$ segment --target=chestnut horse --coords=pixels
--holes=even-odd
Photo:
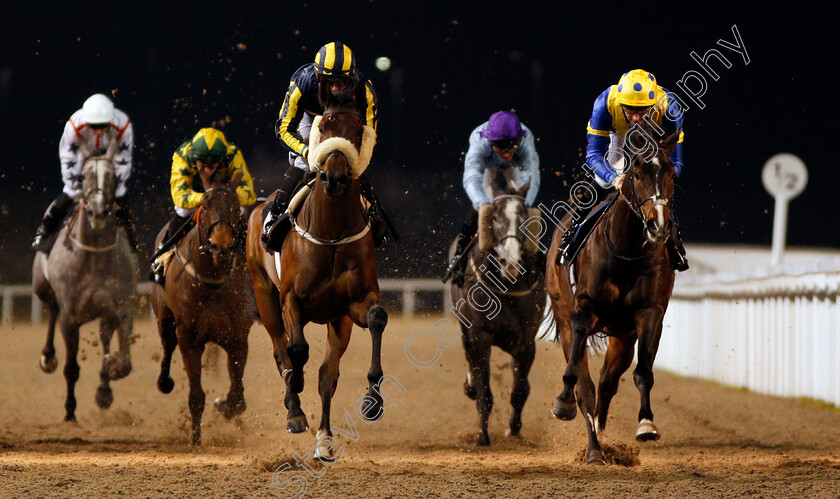
[[[283,242],[278,260],[262,248],[260,241],[265,203],[254,209],[250,217],[247,247],[247,263],[252,276],[260,316],[272,340],[276,365],[286,384],[287,431],[300,434],[308,429],[308,423],[300,404],[299,394],[304,386],[303,368],[309,357],[309,348],[303,333],[304,325],[310,322],[327,325],[327,351],[319,372],[319,391],[322,403],[322,412],[315,453],[316,458],[328,460],[334,457],[330,442],[330,403],[337,386],[340,360],[349,342],[353,325],[370,329],[372,340],[372,360],[368,376],[369,387],[362,415],[369,420],[378,420],[383,411],[379,385],[383,377],[380,359],[382,334],[387,323],[387,313],[380,305],[380,292],[376,274],[373,238],[363,214],[360,195],[358,151],[363,150],[363,134],[368,138],[359,110],[364,99],[364,85],[358,85],[350,101],[339,104],[328,102],[322,85],[321,100],[325,110],[320,122],[313,124],[313,134],[320,134],[320,146],[311,143],[310,165],[319,172],[311,193],[302,206],[290,232]]]
[[[50,253],[38,252],[33,263],[33,291],[46,306],[49,314],[48,334],[40,362],[41,369],[49,374],[57,368],[54,345],[55,325],[59,321],[66,349],[66,360],[64,372],[67,388],[65,407],[65,421],[75,421],[76,398],[75,389],[80,369],[77,359],[80,326],[100,317],[100,337],[104,354],[99,375],[101,380],[94,399],[100,408],[106,409],[113,403],[110,381],[126,377],[131,372],[130,341],[136,304],[135,294],[137,261],[123,229],[118,227],[113,207],[116,182],[111,153],[105,156],[93,157],[87,160],[82,169],[83,198],[75,210],[66,230],[61,230]],[[114,330],[118,331],[119,355],[114,359],[109,352]]]
[[[219,170],[213,176],[202,175],[202,184],[206,187],[201,206],[194,216],[197,223],[178,243],[166,272],[165,287],[152,282],[151,299],[164,352],[157,386],[162,393],[170,393],[175,385],[169,373],[171,358],[176,346],[180,349],[190,386],[188,401],[192,422],[192,444],[199,445],[201,437],[201,419],[205,404],[205,395],[201,383],[202,356],[207,342],[215,342],[227,352],[230,388],[225,400],[217,399],[214,405],[228,420],[244,412],[246,406],[242,379],[248,352],[248,333],[256,317],[249,289],[250,283],[245,268],[241,245],[236,245],[237,233],[242,230],[240,218],[240,203],[235,190],[241,179],[241,171],[228,181]],[[156,246],[161,244],[165,226],[156,239]]]
[[[530,186],[530,181],[519,188],[507,188],[503,175],[490,178],[493,200],[487,210],[490,220],[485,224],[483,215],[479,217],[480,225],[486,225],[470,253],[463,287],[452,284],[451,293],[461,324],[462,340],[469,368],[464,384],[464,391],[468,398],[475,400],[479,416],[479,434],[476,446],[489,446],[488,420],[494,402],[490,386],[490,362],[491,346],[495,345],[511,355],[513,382],[510,398],[512,409],[507,436],[518,436],[522,425],[521,414],[530,392],[528,377],[536,353],[535,337],[542,321],[546,305],[544,276],[541,271],[541,260],[534,256],[539,249],[523,234],[522,227],[531,214],[525,204],[525,198]],[[474,307],[472,299],[479,290],[477,301],[488,301],[488,307]],[[454,255],[455,245],[454,241],[450,250],[450,258]],[[488,311],[490,301],[495,303],[495,308]]]
[[[638,362],[634,372],[634,380],[642,398],[636,439],[643,442],[658,439],[660,435],[654,423],[650,403],[650,391],[654,382],[652,368],[662,332],[662,323],[672,292],[674,277],[665,243],[671,235],[671,203],[674,192],[674,166],[670,157],[678,138],[678,132],[662,140],[649,139],[647,149],[643,142],[645,137],[652,137],[650,130],[646,134],[637,132],[628,133],[628,141],[637,153],[631,159],[617,199],[597,224],[573,263],[576,291],[572,297],[568,269],[554,264],[562,234],[562,228],[555,230],[547,261],[547,287],[558,335],[562,340],[567,366],[563,376],[563,388],[551,411],[557,419],[572,420],[576,415],[575,398],[585,416],[588,439],[587,459],[589,463],[604,464],[604,458],[599,439],[606,425],[609,405],[618,388],[620,378],[633,361],[635,344],[638,339]],[[588,365],[586,349],[587,336],[603,331],[609,338],[596,396]],[[569,215],[562,223],[569,224]]]

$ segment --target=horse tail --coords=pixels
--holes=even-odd
[[[609,342],[609,337],[604,334],[595,333],[597,334],[591,334],[587,339],[587,343],[589,350],[592,355],[602,355],[606,352]]]
[[[546,305],[542,321],[538,330],[537,337],[539,339],[552,341],[556,343],[561,342],[560,334],[551,305],[550,295],[546,294]]]

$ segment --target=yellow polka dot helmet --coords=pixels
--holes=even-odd
[[[617,101],[621,104],[634,107],[645,107],[653,105],[656,101],[656,92],[657,86],[655,77],[650,73],[641,69],[634,69],[622,75],[618,84]]]

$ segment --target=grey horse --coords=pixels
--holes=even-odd
[[[512,356],[513,384],[511,398],[512,411],[507,436],[518,436],[522,425],[521,413],[530,391],[528,376],[535,354],[535,338],[545,311],[545,283],[541,260],[536,244],[529,240],[522,230],[526,224],[532,224],[539,211],[525,207],[525,196],[530,186],[530,181],[518,188],[506,188],[504,178],[497,174],[490,182],[494,201],[479,211],[478,244],[472,244],[463,286],[452,285],[452,296],[455,314],[459,319],[462,332],[462,340],[469,368],[464,384],[465,395],[476,401],[480,430],[477,446],[489,446],[488,420],[494,402],[490,386],[490,360],[491,346],[497,346]],[[450,260],[456,247],[454,242],[450,250]]]
[[[124,377],[131,371],[130,341],[136,304],[136,275],[137,261],[123,230],[118,228],[114,210],[115,173],[111,159],[107,156],[88,159],[82,169],[83,197],[66,227],[62,229],[50,253],[38,252],[33,263],[33,291],[48,309],[49,319],[47,338],[40,361],[41,370],[52,373],[58,365],[55,355],[54,341],[55,325],[59,321],[66,348],[66,361],[64,372],[67,385],[65,421],[75,421],[76,400],[74,390],[80,370],[77,360],[80,325],[100,318],[100,338],[104,352],[96,398],[97,405],[102,409],[110,407],[114,397],[109,382]],[[111,338],[115,330],[119,331],[119,355],[114,359],[110,353]]]

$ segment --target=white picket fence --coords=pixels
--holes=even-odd
[[[397,292],[401,293],[402,311],[403,315],[410,318],[414,316],[417,311],[417,292],[430,292],[441,293],[444,305],[449,303],[450,288],[438,280],[432,279],[379,279],[380,291],[387,292]],[[14,299],[23,299],[30,300],[30,312],[29,317],[31,322],[35,323],[43,321],[43,305],[32,293],[31,285],[27,284],[7,285],[0,286],[0,298],[2,298],[2,324],[7,325],[12,323],[14,315]],[[142,282],[137,285],[137,292],[139,296],[149,295],[151,287],[150,282]]]
[[[754,269],[735,273],[722,273],[678,278],[666,317],[655,366],[684,375],[707,379],[772,395],[815,398],[840,406],[840,278],[840,257],[809,262]]]

